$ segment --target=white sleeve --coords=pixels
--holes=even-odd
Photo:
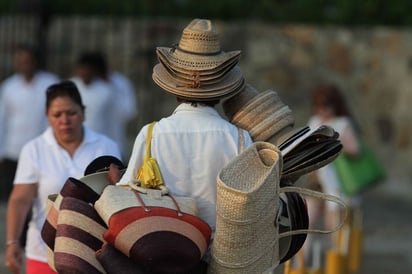
[[[36,164],[36,159],[39,157],[36,157],[35,152],[34,142],[29,142],[23,147],[19,157],[17,168],[14,181],[14,184],[29,184],[38,183],[40,178],[39,177],[39,168]]]

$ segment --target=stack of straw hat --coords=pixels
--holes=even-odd
[[[285,104],[282,101],[276,92],[270,89],[263,92],[259,92],[249,84],[246,84],[244,89],[234,96],[223,102],[223,108],[226,115],[232,123],[244,129],[248,130],[253,141],[267,141],[275,144],[275,140],[287,132],[291,131],[294,125],[295,119],[290,108]]]
[[[156,52],[158,57],[159,63],[154,67],[152,76],[155,83],[166,91],[178,97],[189,100],[204,101],[217,100],[235,95],[242,90],[245,84],[244,78],[237,64],[240,58],[240,51],[232,51],[228,52],[222,51],[218,34],[210,20],[202,19],[194,19],[183,31],[178,45],[171,47],[157,47]]]

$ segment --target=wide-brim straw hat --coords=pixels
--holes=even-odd
[[[208,273],[247,274],[262,273],[269,268],[279,263],[278,244],[278,230],[277,221],[279,206],[279,188],[280,172],[282,168],[282,158],[279,150],[272,144],[265,142],[255,142],[225,166],[218,175],[217,185],[216,224],[216,232],[211,251],[211,261],[209,266]]]
[[[241,52],[240,50],[226,52],[221,49],[219,34],[210,20],[202,19],[194,19],[184,28],[178,45],[172,48],[170,47],[157,47],[158,54],[161,54],[171,66],[190,71],[202,71],[207,70],[212,71],[220,66],[229,60],[238,58]]]
[[[185,99],[203,101],[216,100],[232,96],[242,90],[245,83],[243,75],[239,67],[236,66],[224,75],[218,82],[207,85],[203,85],[197,86],[190,84],[185,85],[180,81],[169,74],[163,65],[159,63],[154,67],[152,77],[155,83],[164,90],[178,97]]]
[[[249,131],[253,141],[266,141],[276,135],[292,129],[294,125],[295,119],[290,108],[285,104],[283,102],[275,91],[269,89],[263,92],[255,93],[253,89],[249,88],[226,100],[223,104],[223,108],[225,113],[233,124]]]
[[[187,79],[191,79],[194,77],[198,77],[202,80],[208,80],[217,78],[225,73],[239,63],[240,55],[230,59],[224,62],[217,67],[209,70],[197,70],[191,69],[189,70],[178,67],[164,56],[162,51],[161,51],[157,47],[156,51],[159,62],[163,64],[172,73],[180,77]]]

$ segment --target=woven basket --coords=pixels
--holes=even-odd
[[[98,273],[106,273],[106,272],[95,256],[96,251],[100,249],[103,243],[103,235],[107,229],[103,221],[94,209],[92,205],[81,200],[69,197],[64,197],[60,205],[60,209],[57,226],[54,253],[55,267],[58,273],[85,273],[89,274]]]
[[[279,198],[278,194],[280,173],[282,162],[280,151],[273,145],[265,142],[255,142],[223,168],[218,176],[217,187],[217,209],[216,232],[212,247],[211,260],[208,273],[227,273],[246,274],[261,273],[267,269],[279,263],[278,246],[278,235],[277,218],[279,206]]]
[[[89,187],[82,182],[76,179],[69,177],[63,186],[59,194],[53,194],[48,196],[46,211],[46,218],[45,222],[42,227],[41,232],[41,236],[46,245],[48,262],[49,266],[53,269],[55,269],[54,262],[54,255],[55,241],[56,231],[59,213],[61,202],[64,197],[72,197],[83,201],[89,203],[94,203],[98,198],[100,196]]]
[[[206,252],[210,243],[211,229],[207,223],[197,217],[197,207],[195,199],[187,197],[172,197],[168,195],[162,196],[159,190],[149,190],[147,194],[141,194],[136,191],[118,186],[107,186],[99,199],[95,204],[96,209],[108,225],[108,230],[104,235],[105,240],[125,255],[148,271],[167,273],[183,272],[194,268],[200,261]]]

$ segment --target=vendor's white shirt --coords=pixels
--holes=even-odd
[[[27,257],[32,259],[47,262],[46,247],[41,237],[41,230],[46,218],[45,214],[48,195],[52,194],[59,193],[66,180],[70,177],[79,179],[83,176],[87,165],[97,157],[105,155],[111,155],[121,159],[119,148],[116,143],[107,137],[84,127],[85,133],[83,142],[71,158],[67,151],[58,145],[51,128],[46,129],[43,134],[29,142],[23,148],[19,160],[14,184],[38,184],[38,192],[33,203],[33,214],[30,222],[27,236],[26,253]]]
[[[239,143],[238,128],[222,118],[214,108],[202,106],[194,107],[189,104],[180,104],[172,115],[157,122],[153,130],[151,146],[151,154],[157,161],[160,167],[163,178],[171,194],[178,196],[189,196],[197,199],[199,210],[199,217],[206,221],[215,232],[216,206],[216,193],[217,177],[222,168],[239,153]],[[139,168],[142,164],[145,151],[145,143],[148,128],[146,124],[136,138],[127,170],[118,184],[127,184],[135,178]],[[248,147],[252,142],[249,132],[243,131],[244,137],[244,148]]]
[[[34,76],[33,80],[29,83],[19,74],[15,74],[4,81],[0,88],[0,159],[4,158],[8,158],[13,160],[17,160],[22,148],[25,143],[41,134],[47,126],[47,120],[45,112],[46,90],[50,85],[59,81],[58,77],[49,72],[39,71]]]

